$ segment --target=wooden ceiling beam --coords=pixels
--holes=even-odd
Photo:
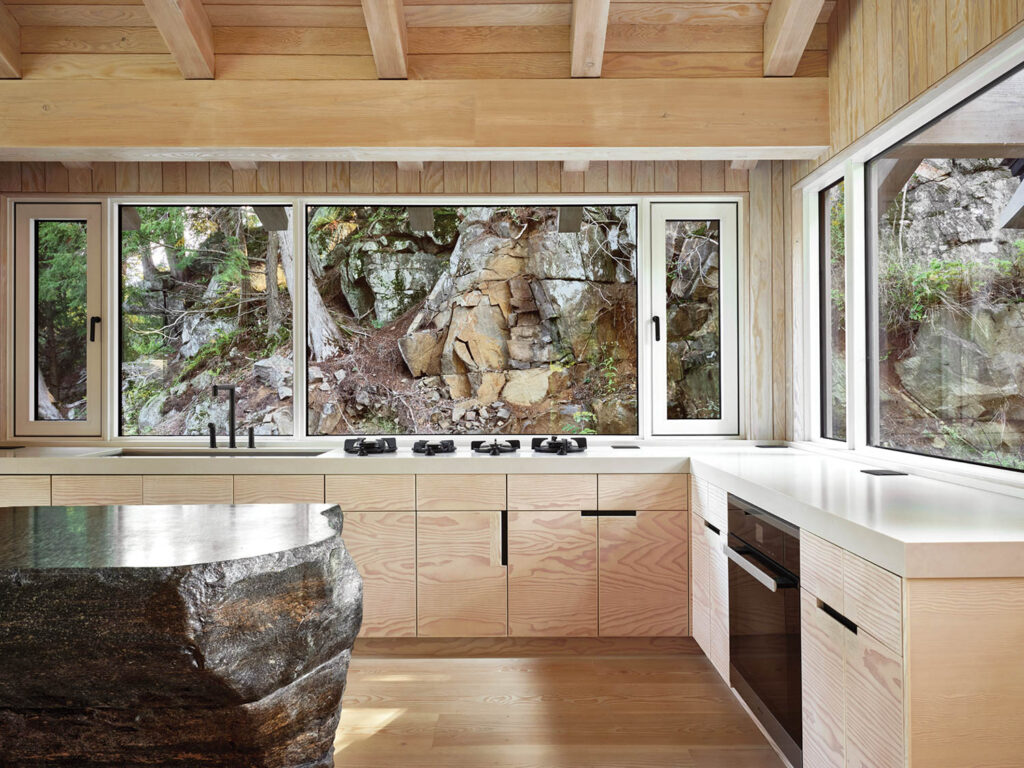
[[[145,5],[155,25],[163,38],[185,79],[194,80],[213,79],[215,74],[215,57],[211,24],[201,0],[144,0]]]
[[[756,159],[738,159],[731,162],[731,169],[738,171],[751,171],[755,169],[759,161]]]
[[[0,78],[9,79],[16,79],[21,78],[20,28],[17,21],[0,0]]]
[[[573,0],[572,7],[570,39],[571,55],[571,77],[601,77],[610,8],[610,0]]]
[[[379,79],[408,79],[407,55],[407,31],[403,0],[362,0],[362,6],[377,73]]]
[[[812,34],[814,26],[823,10],[824,0],[773,0],[764,24],[763,33],[763,72],[765,77],[789,77],[794,75]]]

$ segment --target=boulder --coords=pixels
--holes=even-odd
[[[474,398],[482,404],[491,404],[498,400],[506,382],[506,374],[502,372],[472,372],[467,376],[472,387]]]
[[[476,307],[455,307],[442,352],[441,369],[445,375],[483,370],[500,371],[507,367],[508,358],[507,341],[507,326],[500,308],[491,306],[488,298],[484,297]]]
[[[467,398],[471,396],[472,390],[469,378],[466,374],[455,374],[451,375],[445,375],[443,378],[445,383],[448,387],[451,399],[455,400]]]
[[[291,360],[279,355],[275,355],[258,361],[253,366],[253,373],[259,381],[272,388],[278,389],[291,383],[292,373],[292,365]]]
[[[153,433],[155,429],[160,423],[163,417],[163,409],[164,405],[169,398],[168,393],[159,393],[150,398],[142,407],[138,414],[137,430],[139,435],[145,435]]]
[[[441,361],[445,338],[445,332],[438,330],[425,330],[411,333],[398,339],[398,344],[400,352],[410,372],[413,377],[436,375],[441,373]]]
[[[502,391],[502,397],[504,401],[515,405],[531,405],[541,402],[547,396],[549,383],[549,371],[545,368],[533,368],[522,370],[510,370],[507,375],[507,382]]]

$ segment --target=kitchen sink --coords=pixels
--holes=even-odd
[[[158,457],[162,458],[225,457],[271,458],[276,457],[317,457],[329,452],[328,449],[234,449],[227,448],[211,449],[137,448],[122,449],[111,456],[128,457]]]

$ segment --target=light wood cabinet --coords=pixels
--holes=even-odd
[[[726,530],[723,526],[718,534],[709,530],[706,534],[709,542],[710,584],[709,590],[710,602],[710,660],[724,681],[730,684],[730,628],[729,595],[728,560],[723,548],[726,537]]]
[[[637,510],[634,516],[603,516],[599,518],[599,635],[614,637],[637,636],[675,636],[688,634],[688,538],[687,511],[678,510]]]
[[[233,495],[235,504],[256,503],[324,503],[324,475],[235,475],[233,479]]]
[[[417,513],[417,540],[418,634],[427,637],[474,637],[507,635],[507,569],[501,562],[501,511],[440,511],[419,509]]]
[[[325,478],[325,498],[327,502],[338,504],[343,511],[351,510],[370,511],[401,511],[414,510],[416,503],[416,479],[414,475],[330,475]]]
[[[416,480],[417,510],[455,511],[500,510],[506,509],[506,475],[486,474],[460,474],[458,475],[418,475]]]
[[[628,510],[675,511],[688,510],[688,475],[682,474],[600,474],[598,478],[598,510]]]
[[[371,637],[416,637],[416,514],[411,511],[357,511],[345,510],[344,514],[343,539],[363,579],[363,620],[360,636]]]
[[[233,479],[231,475],[143,475],[143,504],[197,504],[212,503],[231,504],[233,500]]]
[[[580,511],[526,511],[508,512],[508,609],[509,635],[517,636],[596,636],[598,632],[598,582],[597,537],[598,517],[581,515]]]
[[[507,476],[507,502],[509,510],[597,510],[597,476],[592,474],[516,474]]]
[[[711,635],[710,572],[710,547],[706,531],[705,520],[694,511],[691,515],[690,526],[690,550],[691,584],[690,588],[691,610],[691,633],[696,643],[710,659],[711,651],[710,639]]]
[[[0,477],[0,506],[6,507],[13,506],[24,506],[49,505],[51,501],[51,479],[49,475],[9,475]]]
[[[846,629],[819,608],[818,599],[806,590],[801,590],[801,655],[803,739],[804,768],[846,768],[845,698],[844,685],[846,644],[845,639]]]
[[[691,597],[691,633],[722,678],[728,683],[730,676],[728,560],[723,550],[727,518],[727,496],[725,491],[693,477],[691,497],[694,503],[694,511],[690,517],[691,567],[690,589]]]
[[[52,478],[51,497],[53,505],[127,505],[143,503],[143,479],[141,475],[54,475]]]
[[[843,549],[806,531],[800,531],[800,585],[814,596],[841,612],[845,609],[845,601],[843,595]]]

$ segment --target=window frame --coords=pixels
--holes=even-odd
[[[13,437],[102,437],[107,405],[107,384],[104,373],[107,345],[107,314],[104,310],[106,279],[104,267],[104,250],[107,237],[104,202],[96,200],[22,200],[11,205],[11,236],[12,240],[11,281],[13,285],[11,338],[13,365],[8,379],[13,391],[9,434]],[[25,378],[34,372],[36,297],[37,280],[34,259],[35,225],[36,221],[84,221],[86,225],[87,248],[86,281],[86,317],[100,317],[99,332],[95,339],[86,341],[86,380],[87,418],[79,421],[48,421],[33,419],[35,383]]]
[[[649,348],[651,352],[649,403],[651,410],[651,437],[680,437],[703,436],[738,437],[742,434],[742,412],[743,390],[741,379],[740,302],[740,269],[744,252],[742,202],[739,198],[718,198],[713,196],[676,201],[652,201],[650,208],[649,282],[650,296]],[[667,376],[667,333],[663,333],[660,341],[654,339],[654,316],[664,322],[667,318],[665,246],[665,223],[679,219],[717,219],[721,221],[719,301],[720,305],[720,381],[721,415],[719,419],[670,419],[663,415],[667,406],[667,387],[663,385]],[[725,239],[727,233],[733,236],[731,244]]]

